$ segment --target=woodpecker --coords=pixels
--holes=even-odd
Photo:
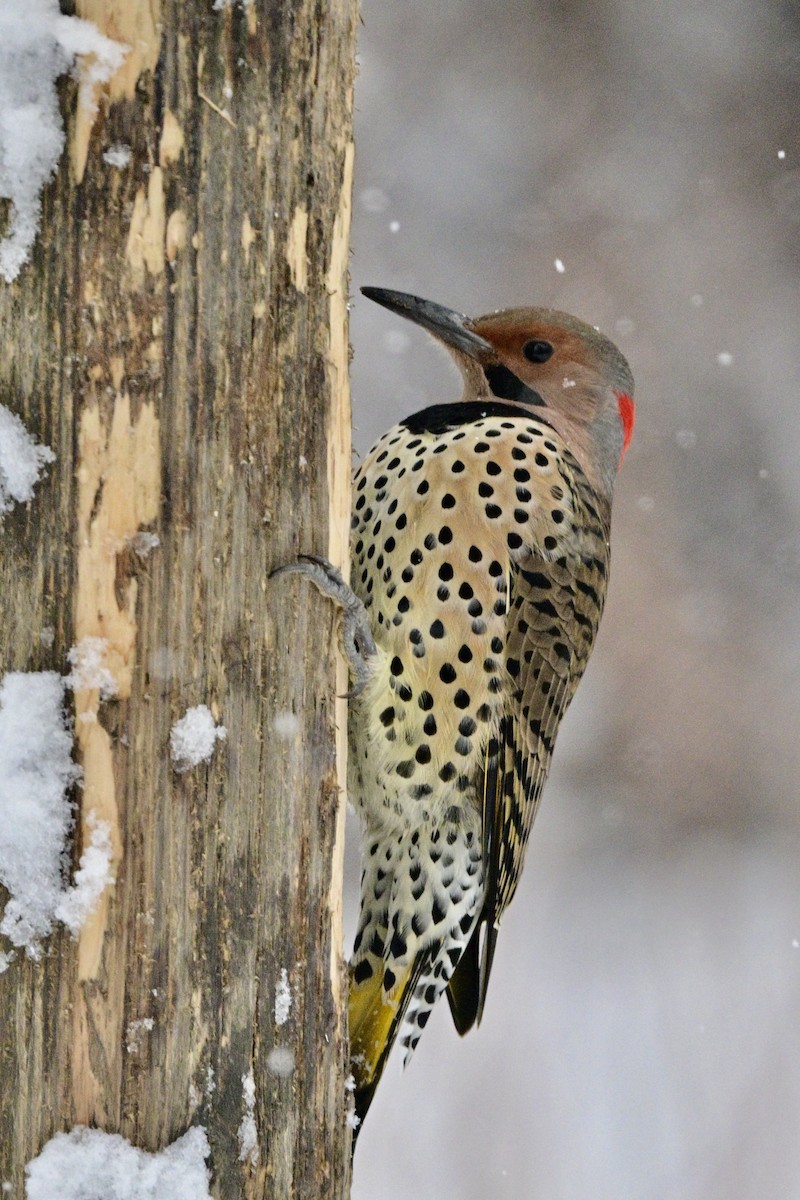
[[[456,1029],[464,1035],[482,1016],[501,917],[514,895],[560,722],[583,673],[597,633],[608,579],[613,482],[634,430],[633,377],[625,358],[606,336],[571,315],[547,308],[514,308],[473,319],[413,295],[364,287],[365,296],[423,327],[449,349],[464,378],[460,400],[430,405],[398,422],[376,442],[355,473],[351,541],[351,590],[330,563],[309,557],[284,569],[304,572],[343,609],[343,644],[356,678],[349,708],[349,789],[362,821],[361,911],[350,968],[350,1036],[357,1116],[363,1120],[396,1037],[410,1057],[441,993],[446,991]]]

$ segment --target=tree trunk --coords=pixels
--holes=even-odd
[[[352,158],[351,116],[356,0],[79,0],[75,11],[132,49],[93,116],[77,105],[77,84],[66,82],[61,95],[68,144],[57,175],[45,191],[43,221],[32,259],[12,286],[0,285],[0,397],[57,456],[32,503],[9,514],[0,530],[0,670],[66,670],[66,651],[86,636],[103,637],[117,694],[104,701],[95,688],[76,691],[76,744],[84,775],[73,859],[77,863],[91,811],[111,824],[116,880],[75,941],[62,929],[49,937],[41,963],[19,955],[0,980],[0,1176],[21,1199],[24,1167],[56,1132],[82,1123],[121,1134],[143,1150],[159,1151],[195,1123],[209,1131],[213,1195],[223,1197],[342,1197],[348,1194],[346,991],[340,951],[343,796],[337,777],[334,727],[345,730],[335,697],[345,691],[330,605],[302,581],[267,579],[271,569],[307,550],[346,560],[350,451],[346,292]],[[179,775],[170,760],[170,727],[191,706],[206,703],[228,732],[211,761]],[[240,1160],[244,1077],[253,1069],[259,1155]],[[116,143],[132,149],[128,165],[109,166],[102,153]],[[283,970],[292,997],[288,1017],[274,1006]],[[155,532],[160,544],[144,557],[135,536]]]

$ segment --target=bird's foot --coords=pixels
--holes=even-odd
[[[356,697],[362,692],[370,677],[371,671],[370,661],[376,653],[376,647],[367,612],[362,602],[345,581],[340,571],[325,558],[312,555],[301,555],[298,560],[277,569],[271,573],[270,578],[288,574],[299,574],[309,579],[323,595],[332,600],[341,614],[340,633],[340,646],[354,680],[354,686],[346,698]]]

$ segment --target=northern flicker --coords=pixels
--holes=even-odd
[[[415,296],[367,287],[363,294],[425,328],[450,350],[464,378],[461,400],[432,405],[401,420],[378,440],[355,473],[351,540],[352,592],[330,564],[310,558],[287,569],[304,571],[344,609],[344,638],[357,680],[349,713],[349,789],[364,829],[360,921],[350,967],[350,1031],[357,1115],[363,1119],[396,1036],[411,1055],[441,993],[446,990],[456,1028],[463,1035],[482,1015],[500,920],[515,891],[559,725],[587,663],[600,620],[608,576],[613,481],[634,429],[633,378],[625,358],[603,334],[569,314],[539,307],[498,311],[473,320]]]

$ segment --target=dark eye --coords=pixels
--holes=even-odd
[[[522,350],[525,357],[530,361],[536,363],[543,363],[550,359],[554,351],[553,347],[549,342],[538,339],[533,339],[526,342],[523,346]]]

